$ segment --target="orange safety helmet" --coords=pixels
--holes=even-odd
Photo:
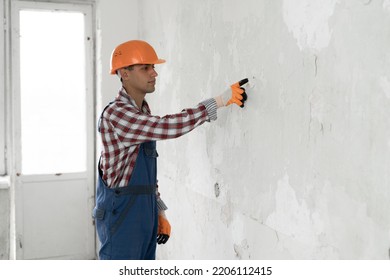
[[[160,64],[166,61],[163,59],[159,59],[155,51],[151,45],[144,41],[138,40],[132,40],[123,43],[117,46],[112,53],[111,58],[111,74],[116,74],[116,71],[121,68],[137,64]]]

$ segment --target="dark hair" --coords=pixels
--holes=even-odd
[[[131,71],[134,69],[134,65],[130,65],[130,66],[123,67],[123,69],[125,69]],[[116,72],[117,75],[119,75],[119,68]],[[120,78],[120,81],[123,82],[122,78]]]

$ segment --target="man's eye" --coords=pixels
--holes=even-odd
[[[149,71],[151,69],[155,69],[155,66],[153,65],[146,65],[142,67],[141,66],[141,70],[145,71]]]

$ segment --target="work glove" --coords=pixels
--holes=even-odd
[[[242,87],[241,86],[247,83],[249,79],[245,78],[231,85],[229,89],[219,96],[215,98],[218,108],[224,106],[228,106],[234,103],[242,108],[244,107],[244,104],[247,99],[247,95],[244,88]]]
[[[160,244],[165,244],[168,240],[170,236],[171,231],[171,227],[164,213],[164,211],[160,211],[160,212],[158,216],[158,220],[157,239],[157,243]]]

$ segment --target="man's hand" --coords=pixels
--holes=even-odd
[[[231,86],[231,93],[232,91],[231,98],[230,98],[225,106],[227,106],[234,103],[241,107],[242,108],[244,107],[244,103],[247,99],[247,95],[244,88],[240,87],[243,85],[247,83],[248,81],[248,79],[246,78],[232,85]]]
[[[226,91],[221,95],[215,98],[217,103],[217,106],[220,107],[224,106],[228,106],[234,103],[242,108],[244,107],[244,104],[247,99],[247,95],[244,88],[242,87],[241,86],[247,83],[249,79],[245,78],[237,82],[230,86],[230,89]]]
[[[160,244],[165,244],[168,240],[170,236],[171,231],[171,227],[164,213],[158,215],[158,222],[157,239],[157,243]]]

